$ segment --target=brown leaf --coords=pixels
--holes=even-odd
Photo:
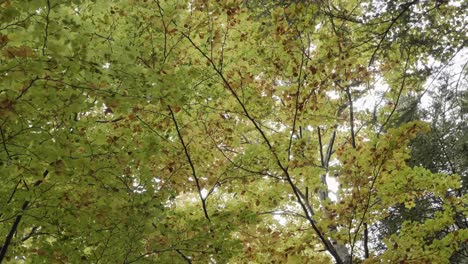
[[[26,46],[22,45],[24,46],[16,47],[8,47],[5,51],[4,49],[3,53],[6,57],[11,59],[16,57],[23,58],[32,57],[34,56],[34,52],[33,51],[30,47]]]
[[[317,69],[315,67],[311,66],[309,68],[312,74],[315,75],[317,71]]]

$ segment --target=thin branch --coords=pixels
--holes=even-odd
[[[227,155],[218,145],[219,145],[216,141],[207,131],[206,124],[205,126],[205,130],[210,138],[216,147],[216,148],[223,156],[228,162],[236,168],[252,174],[258,174],[258,175],[270,177],[279,180],[285,180],[284,178],[273,175],[264,170],[265,171],[256,171],[243,167],[243,166],[236,163],[230,158]],[[227,151],[233,151],[228,149],[227,149]]]
[[[320,127],[317,127],[318,140],[320,153],[321,164],[324,169],[325,167],[325,162],[323,152],[323,145],[321,135],[321,131]]]
[[[33,80],[31,80],[27,86],[21,89],[21,93],[15,98],[17,100],[21,98],[33,85],[39,78],[37,75]]]
[[[167,249],[157,250],[153,250],[149,252],[143,254],[139,256],[134,259],[129,261],[125,261],[124,264],[130,264],[136,262],[145,257],[154,254],[164,253],[166,252],[173,251],[173,249],[171,248]]]
[[[350,89],[349,85],[345,90],[346,94],[347,94],[350,110],[350,125],[351,141],[353,149],[356,149],[355,129],[354,124],[354,117],[353,102],[350,90]],[[364,222],[364,239],[363,243],[364,249],[364,257],[367,259],[369,257],[368,238],[368,226],[366,222]]]
[[[304,63],[304,53],[302,53],[301,62],[300,68],[298,76],[297,87],[295,99],[295,109],[294,113],[292,129],[289,141],[288,150],[288,155],[287,159],[289,163],[291,156],[291,154],[292,142],[294,134],[295,134],[297,118],[299,106],[299,102],[300,92],[302,82],[301,80],[303,69],[302,70]]]
[[[92,34],[100,38],[104,39],[109,42],[111,42],[115,40],[110,36],[112,35],[107,36],[107,37],[97,33],[94,33]]]
[[[45,56],[45,52],[47,48],[48,36],[48,30],[50,21],[49,18],[51,8],[50,1],[48,0],[46,2],[47,7],[46,20],[46,24],[44,32],[44,41],[42,49],[42,55]]]
[[[135,57],[144,63],[143,64],[147,67],[151,69],[154,67],[152,66],[146,61],[141,57],[139,56]]]
[[[5,259],[8,248],[11,243],[13,236],[16,232],[18,226],[23,216],[29,205],[30,201],[25,201],[22,206],[21,213],[17,215],[17,216],[5,239],[5,241],[3,245],[0,250],[0,264]],[[34,186],[36,187],[40,185],[48,174],[50,172],[47,170],[43,172],[43,177],[42,179],[35,182]]]
[[[437,137],[437,139],[441,147],[442,152],[446,158],[448,163],[449,163],[450,170],[452,171],[452,174],[456,174],[457,173],[454,165],[447,151],[446,150],[446,145],[442,140],[442,138],[438,132],[436,128],[433,129],[433,130]]]
[[[190,166],[192,171],[192,175],[194,178],[198,192],[200,198],[202,203],[202,207],[204,214],[205,218],[209,221],[211,221],[208,214],[206,204],[206,197],[203,197],[200,182],[198,177],[197,176],[194,164],[192,160],[186,144],[185,143],[180,131],[179,127],[174,114],[170,106],[168,106],[169,112],[170,110],[171,117],[173,121],[180,141],[184,149],[185,154]]]
[[[220,72],[223,72],[224,62],[224,57],[225,47],[229,30],[229,27],[226,27],[226,31],[224,33],[223,40],[221,44],[221,49],[220,53],[219,64]],[[229,25],[229,21],[226,21],[226,24]],[[228,16],[226,19],[229,20]]]
[[[364,223],[364,242],[363,240],[364,248],[364,255],[365,259],[369,258],[369,247],[368,228],[368,224],[366,223]]]
[[[418,0],[414,0],[414,1],[407,3],[403,5],[403,10],[395,17],[387,28],[384,32],[377,46],[374,50],[368,65],[369,68],[373,63],[377,52],[380,48],[383,42],[393,26],[399,19],[403,14],[407,12],[412,5],[418,2]]]
[[[407,74],[406,74],[409,63],[410,54],[408,53],[407,59],[406,60],[403,74],[403,78],[397,97],[396,101],[392,110],[385,121],[381,126],[377,134],[378,135],[380,135],[383,130],[388,123],[395,112],[397,108],[406,82]]]
[[[10,229],[10,230],[7,235],[4,243],[2,247],[1,246],[0,257],[0,263],[3,261],[6,255],[7,250],[10,244],[14,234],[15,234],[18,226],[22,218],[23,214],[21,212],[16,218],[14,223]],[[27,208],[29,204],[29,201],[25,201],[23,204],[22,208],[22,212],[24,212]]]
[[[208,61],[215,72],[219,75],[226,87],[234,97],[247,117],[261,136],[275,160],[279,168],[283,171],[284,175],[305,215],[315,232],[328,251],[333,257],[338,264],[343,264],[343,261],[329,239],[325,237],[324,233],[320,230],[311,216],[312,209],[306,205],[304,201],[303,202],[304,196],[300,192],[293,181],[287,167],[283,165],[281,161],[268,138],[257,122],[252,116],[239,96],[229,82],[210,57],[194,43],[192,39],[188,35],[181,33],[204,58]]]
[[[157,0],[155,1],[158,7],[158,11],[161,17],[161,21],[164,28],[164,38],[163,55],[163,63],[166,61],[167,57],[167,26],[164,20],[163,10],[160,5],[159,0]]]
[[[369,189],[369,194],[368,194],[363,213],[357,226],[355,229],[356,230],[353,237],[351,247],[351,256],[354,249],[355,245],[357,241],[357,237],[359,233],[362,226],[366,224],[365,222],[365,218],[368,212],[370,207],[373,206],[370,202],[372,197],[372,192],[377,181],[377,179],[381,172],[385,161],[388,157],[389,153],[390,154],[391,150],[388,150],[378,166],[374,166],[373,172],[373,176],[371,181],[371,185]]]
[[[24,236],[21,240],[23,242],[27,240],[33,236],[39,228],[39,226],[34,226],[28,235]]]
[[[465,69],[468,64],[468,60],[463,66],[461,70],[458,78],[457,81],[455,88],[455,91],[458,91],[458,89],[460,82],[461,79],[464,74],[463,73]]]
[[[336,128],[333,132],[328,145],[327,148],[326,156],[325,157],[325,168],[329,169],[328,168],[330,159],[333,152],[333,147],[336,136]]]
[[[346,87],[345,91],[347,95],[349,104],[350,112],[350,128],[351,140],[353,148],[356,148],[355,134],[354,123],[354,118],[353,103],[350,91],[350,87]]]
[[[16,192],[20,183],[22,182],[22,179],[20,179],[17,183],[8,200],[7,203],[8,204],[11,202],[14,196],[14,195]]]
[[[273,210],[271,211],[259,212],[256,214],[263,215],[269,214],[274,215],[282,215],[298,217],[302,218],[307,219],[305,216],[299,213],[287,210]]]
[[[260,127],[256,120],[251,116],[249,111],[246,108],[244,103],[231,85],[224,76],[219,70],[216,65],[208,55],[203,51],[194,43],[190,37],[183,33],[182,34],[185,38],[189,40],[193,47],[199,51],[202,55],[202,56],[206,58],[211,65],[212,67],[215,71],[220,77],[225,85],[225,86],[235,98],[241,107],[246,116],[252,123],[256,129],[261,135],[263,139],[267,145],[269,149],[275,157],[276,160],[279,161],[279,158],[276,153],[273,149],[273,147],[270,142],[267,138],[266,135]]]
[[[15,21],[16,22],[9,24],[4,25],[6,26],[0,27],[0,31],[2,31],[11,28],[19,27],[26,28],[26,21],[33,17],[39,15],[35,12],[37,11],[32,11],[34,12],[29,13],[23,20]]]
[[[6,140],[3,129],[2,128],[1,126],[0,129],[2,140],[3,145],[4,149],[6,152],[8,159],[7,163],[10,163],[11,160],[11,156],[6,145]]]
[[[118,117],[118,118],[110,120],[97,120],[94,122],[99,123],[115,123],[124,119],[126,118],[122,117]]]
[[[181,250],[177,249],[174,250],[188,263],[191,264],[192,262],[192,260],[184,254],[183,254]]]
[[[141,121],[144,125],[160,138],[167,142],[169,142],[168,139],[167,139],[160,134],[155,130],[146,122],[143,120],[137,115],[136,118]]]

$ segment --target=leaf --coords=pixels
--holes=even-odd
[[[157,1],[8,1],[0,3],[0,165],[2,172],[0,188],[0,223],[1,246],[0,262],[22,259],[26,263],[183,263],[296,263],[399,262],[445,263],[463,255],[466,231],[461,225],[466,199],[463,108],[465,80],[459,69],[446,72],[436,65],[449,65],[467,39],[462,14],[453,4],[391,1],[383,8],[375,1],[331,1],[326,13],[318,1]],[[433,110],[418,110],[418,101],[423,94],[434,99]],[[435,80],[429,92],[424,93],[428,79]]]

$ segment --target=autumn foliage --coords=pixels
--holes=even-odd
[[[399,122],[403,97],[424,94],[429,77],[439,70],[429,60],[444,65],[463,50],[467,40],[465,4],[454,1],[357,1],[144,0],[63,0],[25,1],[0,1],[0,236],[0,263],[17,263],[447,263],[468,239],[467,227],[457,225],[456,217],[466,217],[466,196],[461,191],[463,180],[456,172],[437,173],[421,166],[409,165],[411,140],[432,130],[424,121]],[[418,221],[406,220],[391,234],[381,232],[378,226],[397,214],[397,208],[411,209],[427,198],[437,201],[437,209]]]

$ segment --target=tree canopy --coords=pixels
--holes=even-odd
[[[466,53],[468,2],[431,0],[361,1],[320,0],[316,1],[274,0],[0,0],[0,236],[0,262],[10,263],[442,263],[466,261],[467,223],[467,94],[466,61],[447,74],[447,68]],[[420,108],[422,96],[433,97],[434,111]]]

